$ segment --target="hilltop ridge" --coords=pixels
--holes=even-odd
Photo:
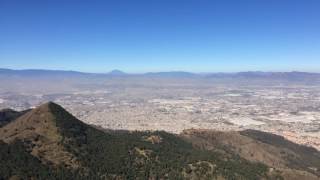
[[[64,139],[63,134],[63,130],[75,125],[80,126],[85,126],[82,122],[77,120],[60,106],[52,102],[48,102],[38,107],[23,115],[18,118],[13,122],[3,127],[0,131],[1,138],[4,142],[8,143],[12,143],[17,140],[24,141],[31,147],[30,150],[32,155],[40,159],[46,163],[52,163],[56,165],[63,163],[69,166],[79,166],[75,159],[75,157],[71,154],[61,145]]]

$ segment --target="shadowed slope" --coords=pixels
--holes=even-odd
[[[24,114],[28,112],[30,110],[26,110],[21,112],[15,111],[11,109],[2,109],[4,110],[0,110],[0,127],[1,127],[5,125],[19,117]]]

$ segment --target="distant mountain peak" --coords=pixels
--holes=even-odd
[[[113,70],[107,74],[114,75],[126,75],[126,73],[120,70],[116,69],[114,70]]]

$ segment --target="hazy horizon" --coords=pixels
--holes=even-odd
[[[200,71],[196,72],[194,71],[180,70],[171,70],[147,71],[139,72],[125,71],[121,69],[108,69],[105,71],[93,72],[95,71],[85,71],[70,69],[52,69],[32,68],[24,68],[18,69],[6,67],[0,67],[0,69],[5,69],[17,71],[32,70],[38,71],[36,70],[45,71],[68,71],[85,73],[102,74],[107,73],[111,73],[114,71],[119,71],[123,73],[132,74],[139,74],[152,73],[156,73],[169,72],[167,73],[174,72],[181,72],[199,74],[211,74],[209,73],[216,74],[223,73],[230,74],[234,73],[251,72],[274,73],[288,73],[293,72],[312,73],[320,73],[320,71],[301,71],[297,70],[281,71],[274,71],[254,70],[234,71],[210,71],[204,72]]]

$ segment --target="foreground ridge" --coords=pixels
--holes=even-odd
[[[162,178],[167,179],[319,179],[320,173],[320,154],[317,150],[292,143],[278,136],[263,132],[250,130],[238,132],[224,132],[209,130],[187,130],[180,134],[176,135],[161,131],[148,132],[138,131],[122,131],[98,129],[82,122],[69,113],[59,105],[53,102],[48,102],[19,116],[0,128],[0,179],[7,179],[15,177],[26,179],[150,179]]]

